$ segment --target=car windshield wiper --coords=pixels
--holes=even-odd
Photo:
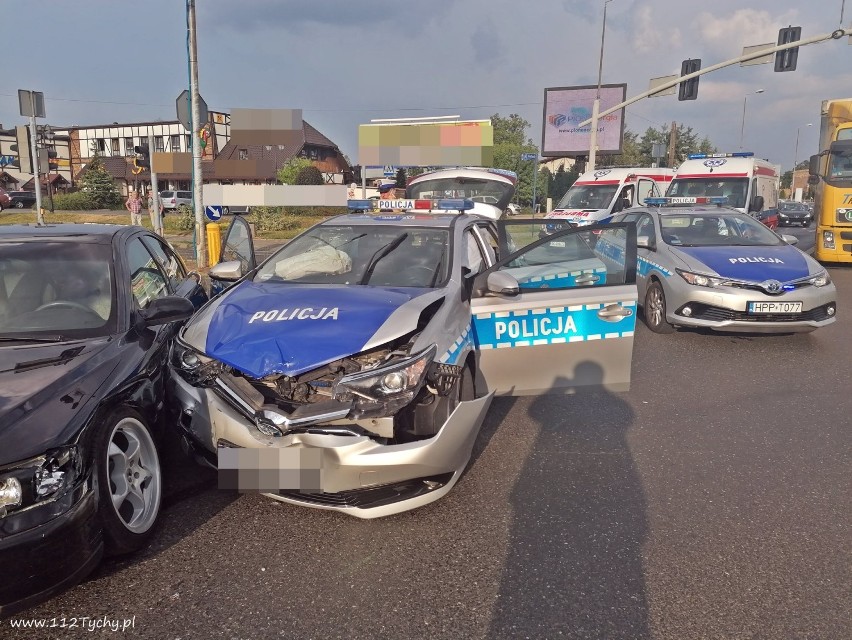
[[[377,250],[373,255],[370,260],[365,271],[364,275],[359,283],[362,285],[367,284],[378,262],[394,250],[408,237],[408,233],[406,231],[393,239],[393,240]]]
[[[65,341],[67,338],[57,334],[40,334],[36,335],[20,334],[7,334],[3,335],[0,335],[0,342],[26,342],[49,343],[53,343]]]

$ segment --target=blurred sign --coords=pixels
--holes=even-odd
[[[740,63],[740,66],[748,66],[773,63],[775,59],[775,54],[774,52],[755,59]],[[748,46],[743,48],[742,56],[744,56],[759,52],[763,50],[775,48],[776,44],[770,42],[770,43]]]
[[[533,161],[537,159],[537,154],[535,153],[522,153],[521,156],[522,161]]]
[[[385,177],[391,177],[396,175],[396,171],[395,167],[387,165],[383,167],[383,173]]]
[[[18,92],[20,115],[26,117],[30,117],[45,118],[45,109],[44,96],[43,92],[37,92],[19,89]]]
[[[549,157],[581,156],[589,154],[591,126],[577,127],[579,123],[591,118],[597,90],[596,85],[585,86],[546,88],[545,93],[541,156]],[[598,119],[597,154],[621,154],[624,126],[623,109]],[[627,84],[607,84],[600,87],[600,111],[604,111],[617,105],[625,100]]]
[[[657,87],[667,83],[675,81],[680,76],[676,75],[670,75],[650,79],[648,91],[651,91]],[[651,94],[649,97],[659,97],[677,94],[677,85],[673,85],[673,86]]]
[[[359,125],[359,164],[366,167],[426,167],[469,166],[490,167],[493,163],[493,127],[490,120],[478,120],[431,123],[396,123]]]
[[[15,162],[17,156],[5,155],[0,157],[0,167],[6,166]]]

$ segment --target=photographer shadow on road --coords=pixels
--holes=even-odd
[[[510,496],[514,513],[505,568],[488,637],[638,639],[650,637],[641,548],[648,531],[645,496],[627,441],[627,433],[634,420],[634,411],[623,398],[603,388],[603,370],[594,362],[581,362],[575,370],[575,377],[593,388],[571,397],[560,395],[539,396],[530,404],[529,415],[541,429]]]

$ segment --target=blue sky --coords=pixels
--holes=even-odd
[[[495,113],[519,113],[533,124],[528,135],[540,141],[543,88],[596,83],[603,0],[357,0],[198,0],[200,90],[211,109],[229,110],[236,107],[302,108],[307,119],[357,162],[357,126],[374,118],[460,114],[463,118],[486,118]],[[23,122],[17,112],[16,89],[29,88],[45,92],[49,123],[60,125],[174,119],[174,100],[187,84],[185,3],[181,0],[3,0],[6,81],[0,92],[0,122],[6,127]],[[738,151],[743,97],[759,89],[766,90],[748,100],[745,148],[788,168],[792,164],[797,127],[800,131],[799,160],[816,150],[821,99],[852,96],[852,48],[845,39],[801,48],[797,72],[773,74],[772,65],[733,67],[701,78],[698,101],[678,102],[675,96],[643,100],[627,110],[627,127],[639,131],[674,120],[688,124],[723,150]],[[705,67],[740,54],[742,46],[775,41],[780,26],[801,25],[806,38],[838,27],[842,0],[713,0],[614,0],[609,4],[603,82],[627,82],[629,96],[646,90],[649,78],[678,72],[683,58],[702,58]],[[852,25],[852,1],[843,22]]]

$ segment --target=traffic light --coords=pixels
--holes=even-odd
[[[139,145],[134,147],[134,150],[137,155],[134,160],[134,167],[139,170],[138,173],[146,169],[150,169],[150,147],[146,144],[144,145]]]
[[[359,184],[362,182],[362,167],[359,165],[353,165],[352,167],[353,177],[353,181]]]
[[[22,173],[29,174],[34,174],[31,155],[31,144],[30,133],[28,127],[21,125],[16,127],[16,144],[10,145],[10,150],[17,153],[17,160],[11,163],[11,166],[18,168]]]
[[[680,82],[679,86],[678,97],[678,101],[692,100],[696,100],[698,95],[699,78],[697,77],[686,81]],[[697,72],[701,69],[701,59],[689,59],[682,62],[681,71],[681,77],[690,74]]]
[[[54,149],[44,148],[38,150],[39,169],[40,173],[45,174],[58,169],[58,163],[55,161],[58,155]]]
[[[799,47],[797,46],[786,50],[776,52],[774,72],[782,72],[792,71],[796,70]],[[779,30],[778,40],[777,45],[787,44],[801,40],[801,27],[795,27],[789,26]]]

